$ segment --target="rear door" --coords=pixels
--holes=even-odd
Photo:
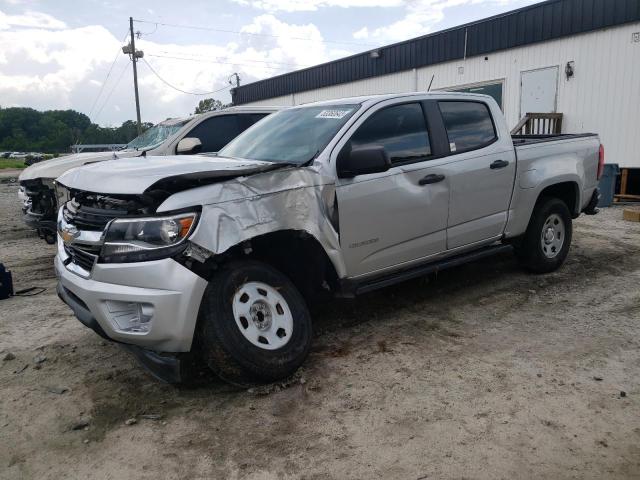
[[[510,139],[500,139],[488,104],[482,101],[470,100],[443,100],[438,103],[449,144],[450,162],[447,166],[447,173],[451,192],[447,233],[447,248],[453,249],[486,241],[494,240],[502,235],[506,223],[516,170],[515,153]]]
[[[446,251],[446,233],[449,192],[448,181],[440,172],[437,146],[433,143],[427,123],[427,105],[418,101],[399,103],[385,102],[357,121],[345,140],[337,146],[332,155],[334,166],[339,151],[343,148],[371,146],[384,146],[391,159],[393,166],[387,172],[361,175],[348,179],[338,179],[336,192],[338,203],[340,240],[349,277],[359,276],[432,256]],[[424,182],[429,175],[442,179],[436,181]]]

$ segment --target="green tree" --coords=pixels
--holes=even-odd
[[[200,100],[198,104],[195,109],[194,113],[197,114],[203,113],[211,111],[220,110],[228,107],[233,104],[224,104],[219,100],[211,98],[205,98],[207,99]]]
[[[127,143],[137,136],[136,121],[128,120],[118,127],[102,127],[92,123],[86,115],[73,110],[57,110],[40,112],[30,108],[0,108],[0,150],[25,151],[36,151],[48,153],[59,153],[68,152],[71,145],[78,143],[93,143],[97,144],[120,143]],[[142,127],[143,131],[151,127],[151,123],[144,123]]]

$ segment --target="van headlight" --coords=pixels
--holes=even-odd
[[[107,227],[100,256],[101,261],[107,263],[118,263],[146,261],[170,257],[182,251],[186,246],[185,241],[194,230],[197,220],[197,213],[182,213],[169,216],[141,218],[117,219],[110,222]]]

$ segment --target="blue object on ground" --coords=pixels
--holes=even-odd
[[[599,185],[598,185],[601,195],[601,197],[597,206],[600,207],[609,207],[613,204],[616,185],[617,177],[620,171],[618,164],[605,164],[603,174],[599,181]]]

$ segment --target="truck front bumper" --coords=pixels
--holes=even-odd
[[[23,220],[27,226],[38,231],[39,236],[47,241],[47,243],[51,244],[55,243],[56,235],[56,220],[55,216],[48,216],[41,213],[32,212],[32,202],[27,193],[25,187],[20,186],[18,193],[18,196],[21,204],[23,215]]]
[[[56,224],[55,219],[45,217],[44,215],[35,213],[27,209],[24,213],[23,219],[26,225],[36,230],[41,238],[45,239],[47,243],[51,244],[55,243],[56,235]]]
[[[58,295],[72,309],[79,320],[104,338],[126,345],[148,367],[141,355],[155,364],[161,364],[170,357],[158,354],[190,352],[199,309],[207,281],[172,259],[166,259],[147,262],[116,264],[95,263],[90,273],[83,271],[74,264],[68,264],[68,256],[62,246],[62,241],[58,237],[58,253],[55,258],[55,269],[59,280]]]

